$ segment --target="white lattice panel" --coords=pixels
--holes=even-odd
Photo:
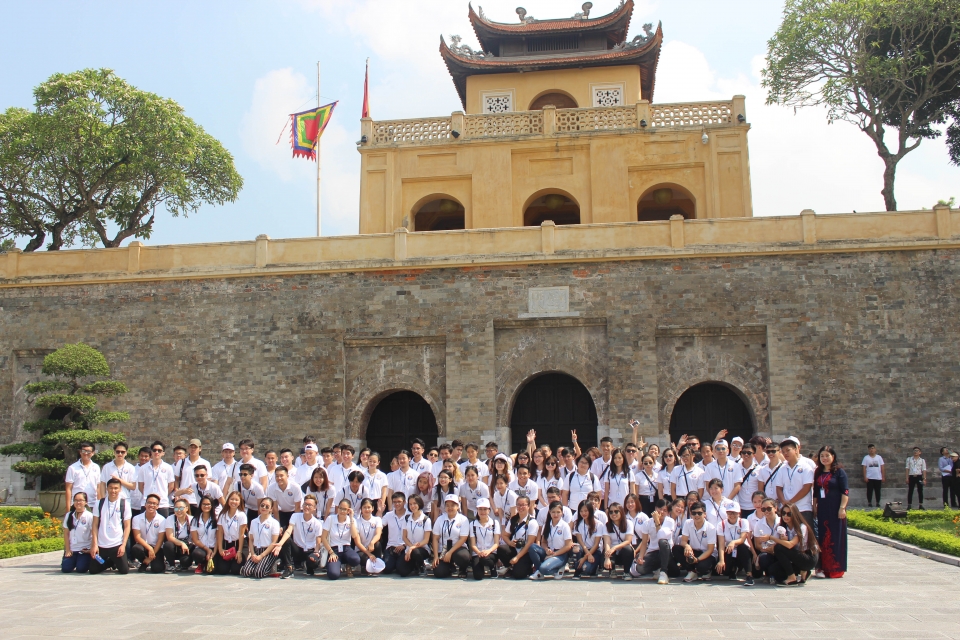
[[[651,105],[652,124],[656,127],[670,127],[701,126],[711,124],[726,124],[732,122],[732,102],[719,102],[717,103],[700,103]]]
[[[451,136],[451,118],[428,118],[424,119],[374,122],[374,144],[419,144],[449,140]]]
[[[512,93],[504,93],[502,94],[485,94],[483,97],[483,113],[505,113],[513,111],[512,98]]]
[[[623,89],[618,86],[616,87],[595,87],[593,90],[593,107],[615,107],[624,105],[623,94]]]
[[[505,137],[523,135],[543,134],[543,117],[540,111],[533,112],[517,112],[501,114],[470,115],[465,117],[465,137],[472,138]]]
[[[630,129],[637,129],[637,120],[636,107],[599,107],[597,108],[569,109],[559,109],[556,113],[556,129],[557,133],[584,131]]]

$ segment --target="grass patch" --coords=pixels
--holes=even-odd
[[[951,510],[937,511],[909,511],[908,516],[908,524],[902,525],[882,518],[882,509],[872,511],[848,511],[848,526],[887,537],[933,551],[960,557],[960,538],[957,534],[957,525],[960,521],[960,512]]]
[[[3,559],[56,551],[62,551],[64,547],[64,542],[62,537],[57,538],[51,538],[26,542],[13,543],[0,545],[0,559]]]

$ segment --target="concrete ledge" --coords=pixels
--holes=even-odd
[[[860,530],[854,529],[848,526],[848,534],[873,542],[892,547],[915,555],[942,563],[960,567],[960,557],[958,557],[925,549],[883,536]]]
[[[0,560],[0,568],[17,567],[31,565],[54,565],[59,566],[61,558],[63,557],[63,551],[48,552],[15,557]]]

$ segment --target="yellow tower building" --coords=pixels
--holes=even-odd
[[[656,74],[663,34],[661,26],[643,25],[644,35],[626,39],[635,3],[627,0],[610,14],[591,18],[589,1],[573,18],[538,20],[519,7],[520,23],[496,23],[469,7],[469,18],[482,49],[476,52],[453,35],[449,44],[441,37],[440,50],[465,110],[447,116],[388,121],[362,120],[360,230],[362,234],[390,232],[402,226],[411,232],[537,226],[548,220],[558,225],[666,220],[673,216],[694,219],[752,217],[751,193],[744,96],[735,96],[729,101],[674,104],[653,103]]]

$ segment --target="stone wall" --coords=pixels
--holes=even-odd
[[[673,401],[692,383],[713,379],[736,387],[749,402],[761,434],[800,436],[806,452],[822,443],[834,443],[856,482],[866,441],[875,441],[896,471],[914,444],[924,447],[932,467],[940,445],[958,446],[958,376],[960,249],[762,255],[373,271],[8,288],[0,290],[0,443],[16,440],[27,409],[20,389],[47,350],[81,340],[101,349],[131,392],[116,402],[133,415],[125,430],[135,445],[156,437],[179,444],[200,436],[213,458],[220,442],[249,436],[266,446],[295,445],[306,431],[326,440],[361,439],[375,402],[393,389],[410,389],[423,395],[435,412],[442,437],[508,441],[510,405],[527,378],[545,370],[563,371],[580,379],[595,399],[601,434],[625,435],[628,419],[639,418],[648,441],[664,441]],[[569,287],[569,313],[529,319],[528,292],[532,287]]]

